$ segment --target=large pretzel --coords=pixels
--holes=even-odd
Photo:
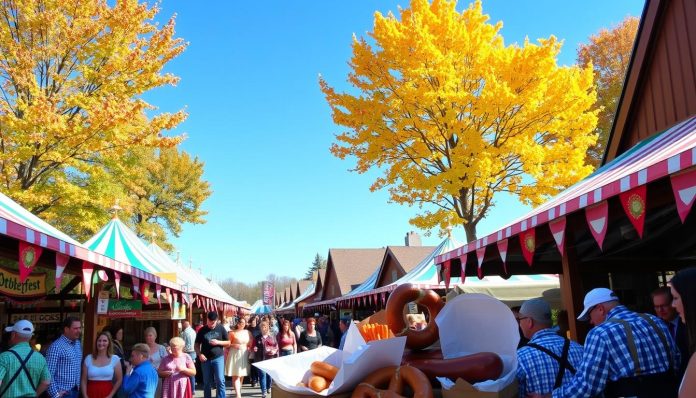
[[[413,349],[422,349],[428,347],[438,340],[439,336],[438,328],[434,319],[445,305],[439,295],[433,290],[423,290],[412,284],[402,284],[395,289],[390,295],[386,307],[386,319],[389,327],[395,336],[407,336],[406,347]],[[426,327],[421,330],[414,330],[409,328],[404,318],[403,313],[404,306],[411,301],[415,302],[426,307],[429,313],[429,321]]]
[[[409,366],[390,366],[378,370],[372,373],[361,382],[354,391],[351,398],[403,398],[404,386],[408,385],[413,392],[413,398],[433,398],[433,394],[432,387],[426,375],[416,368]]]

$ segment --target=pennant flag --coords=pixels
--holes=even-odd
[[[450,264],[451,260],[446,260],[445,262],[441,264],[438,270],[438,272],[436,272],[438,283],[439,284],[443,282],[443,278],[444,272],[445,269],[450,267]]]
[[[84,291],[86,295],[87,301],[89,302],[91,295],[92,281],[92,277],[94,269],[94,265],[86,261],[83,261],[82,271],[83,275],[83,279],[82,282]]]
[[[19,273],[20,283],[24,283],[32,271],[35,265],[38,261],[42,253],[43,248],[23,241],[19,241]]]
[[[120,273],[116,272],[114,272],[114,277],[115,287],[116,291],[117,299],[120,299],[120,283],[121,277]]]
[[[564,216],[553,221],[548,224],[553,237],[556,243],[558,248],[562,257],[564,254],[564,245],[566,222],[566,217]]]
[[[481,279],[483,278],[482,267],[482,265],[484,258],[486,248],[485,246],[476,250],[476,252],[478,263],[478,268],[477,270],[478,278]]]
[[[460,283],[462,284],[464,283],[466,278],[465,274],[466,270],[467,255],[465,252],[460,258],[460,270],[461,268]],[[450,275],[448,272],[448,284]]]
[[[157,284],[155,284],[155,295],[157,299],[159,309],[161,309],[161,285]]]
[[[536,247],[535,232],[535,228],[531,228],[521,233],[519,237],[523,255],[530,268],[532,265],[534,253]]]
[[[62,279],[63,273],[66,267],[69,260],[69,256],[61,253],[57,252],[55,256],[56,269],[55,284],[55,292],[59,294],[61,287],[62,283]]]
[[[105,282],[109,280],[107,272],[104,270],[99,270],[97,273],[98,279]]]
[[[386,304],[386,294],[387,293],[383,292],[381,294],[381,300],[382,304]]]
[[[630,190],[619,194],[620,201],[629,219],[638,233],[639,237],[642,238],[644,228],[644,224],[646,212],[646,185],[641,185]]]
[[[132,282],[133,296],[134,300],[138,295],[142,296],[140,292],[140,279],[134,276],[131,276]]]
[[[166,289],[165,287],[166,299],[171,305],[171,291],[169,287],[167,287]]]
[[[508,274],[506,263],[507,252],[508,244],[508,239],[504,239],[497,242],[497,247],[503,263],[504,269],[505,274]]]
[[[601,251],[602,250],[603,242],[607,231],[608,223],[608,205],[607,201],[603,201],[595,205],[586,208],[585,212],[590,231],[598,244]]]
[[[689,213],[696,198],[696,168],[695,168],[688,171],[676,174],[671,176],[671,182],[677,208],[678,214],[683,224],[686,218]]]
[[[451,262],[447,261],[444,266],[443,273],[443,278],[445,285],[446,289],[449,289],[450,282],[451,268]]]
[[[142,292],[141,299],[144,305],[148,305],[149,301],[149,293],[150,281],[145,280],[144,282],[143,280],[143,288]]]

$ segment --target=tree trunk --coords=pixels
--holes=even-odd
[[[464,222],[463,225],[466,234],[467,242],[471,242],[477,239],[476,228],[476,224],[474,224],[470,222]]]

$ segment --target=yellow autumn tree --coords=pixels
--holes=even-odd
[[[392,202],[419,206],[422,212],[410,220],[413,225],[426,229],[463,223],[468,241],[476,239],[476,227],[494,205],[494,195],[498,192],[508,192],[518,196],[521,201],[534,205],[587,175],[592,169],[584,163],[585,152],[595,141],[596,112],[590,111],[595,99],[592,68],[559,67],[556,61],[561,45],[554,36],[533,43],[527,40],[521,45],[505,45],[499,32],[503,23],[490,24],[479,0],[460,13],[456,9],[456,1],[438,0],[412,0],[409,7],[400,11],[400,16],[376,14],[370,40],[354,37],[348,82],[357,90],[356,94],[338,92],[321,78],[320,86],[332,110],[334,123],[349,129],[337,135],[337,142],[330,148],[333,154],[342,159],[353,155],[357,160],[355,171],[363,173],[374,167],[384,172],[372,185],[371,190],[388,188]]]
[[[578,52],[578,62],[583,68],[591,64],[594,69],[597,100],[594,109],[599,110],[596,130],[598,137],[597,143],[589,148],[587,161],[595,166],[599,165],[603,157],[628,68],[640,20],[636,17],[629,16],[619,24],[609,29],[602,29],[596,34],[591,36],[588,43],[580,46]]]
[[[177,144],[182,137],[165,137],[164,132],[177,126],[186,116],[184,111],[172,113],[158,112],[155,106],[143,100],[142,95],[155,88],[176,84],[178,78],[163,71],[163,67],[185,49],[185,43],[174,35],[174,19],[159,27],[154,19],[159,10],[134,0],[105,1],[47,0],[16,0],[3,2],[0,8],[0,88],[0,183],[4,192],[34,213],[81,239],[101,226],[105,213],[121,190],[109,176],[104,164],[122,155],[130,147],[167,148]]]

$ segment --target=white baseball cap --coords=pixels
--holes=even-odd
[[[13,326],[9,326],[5,328],[5,332],[15,332],[21,335],[26,336],[31,336],[34,332],[34,328],[31,322],[27,320],[22,319],[17,321]]]
[[[595,288],[587,293],[584,299],[584,308],[582,312],[577,319],[583,321],[587,321],[589,318],[589,313],[593,307],[599,304],[612,301],[618,301],[619,299],[617,295],[611,290],[607,288]]]

